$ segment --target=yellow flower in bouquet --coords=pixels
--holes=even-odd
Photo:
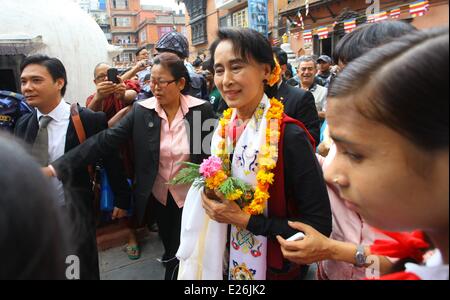
[[[238,189],[236,190],[232,193],[228,195],[225,195],[227,200],[233,201],[237,200],[241,198],[243,194],[242,190]]]
[[[220,170],[216,172],[214,176],[209,177],[205,179],[205,183],[208,189],[214,190],[218,188],[228,177],[223,170]]]

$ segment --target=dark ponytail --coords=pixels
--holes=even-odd
[[[352,101],[360,113],[368,119],[373,120],[387,126],[401,134],[422,149],[428,151],[448,149],[449,135],[448,117],[449,105],[448,75],[449,55],[449,29],[445,28],[420,31],[398,38],[394,41],[371,51],[350,63],[331,85],[328,95],[330,105],[335,97],[345,101]]]

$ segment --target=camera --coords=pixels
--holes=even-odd
[[[116,84],[120,83],[119,79],[117,78],[118,76],[118,70],[115,68],[111,68],[107,70],[107,75],[108,81],[110,81]]]

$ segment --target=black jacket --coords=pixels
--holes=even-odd
[[[115,196],[115,206],[125,209],[129,208],[131,193],[124,172],[122,164],[116,152],[111,152],[103,156],[103,163],[106,168],[109,180]],[[68,175],[62,181],[66,198],[66,201],[79,200],[85,202],[86,206],[91,206],[93,197],[92,185],[88,171],[86,166],[75,165],[68,171]],[[39,128],[39,124],[37,118],[37,112],[36,110],[31,114],[25,115],[19,119],[16,125],[14,135],[22,139],[31,146],[34,142]],[[101,112],[94,112],[88,109],[79,107],[80,118],[84,128],[87,137],[92,136],[108,127],[105,114]],[[70,120],[66,135],[65,154],[80,144],[71,118]]]
[[[135,208],[139,223],[143,221],[148,202],[152,193],[153,185],[157,175],[159,166],[161,120],[155,110],[146,108],[137,103],[135,103],[131,111],[116,125],[90,138],[84,143],[75,149],[65,155],[52,164],[60,178],[66,178],[72,166],[85,165],[94,161],[99,157],[103,155],[117,150],[122,143],[132,137],[134,149],[135,167],[134,200],[136,204]],[[206,136],[214,130],[213,126],[204,131],[199,128],[205,120],[214,118],[214,113],[209,102],[202,102],[204,104],[190,108],[185,117],[190,126],[190,162],[199,163],[210,154],[210,150],[209,143],[205,143],[206,148],[202,149],[202,142]]]
[[[314,97],[311,92],[298,88],[292,86],[283,81],[278,89],[276,97],[279,100],[284,104],[284,112],[289,116],[302,122],[315,140],[317,146],[320,140],[320,122],[315,103]]]
[[[284,161],[285,193],[292,198],[299,213],[297,220],[311,226],[326,236],[331,235],[332,225],[332,217],[330,203],[326,186],[321,168],[303,129],[294,124],[287,124],[284,133],[284,149],[283,153]],[[256,235],[263,235],[274,240],[277,235],[287,238],[298,232],[289,226],[286,219],[268,218],[262,215],[256,216],[251,216],[248,224],[247,229]],[[277,199],[270,199],[267,201],[277,201]]]
[[[94,204],[94,195],[92,191],[92,185],[89,173],[86,165],[74,164],[66,172],[65,176],[61,178],[64,190],[66,205],[66,209],[61,211],[68,214],[66,220],[71,232],[71,247],[73,248],[69,254],[76,254],[80,260],[80,279],[99,279],[98,257],[97,253],[95,229]],[[118,157],[117,152],[109,152],[103,156],[103,163],[106,169],[115,198],[115,206],[125,209],[129,207],[131,192],[126,179],[122,163]],[[34,142],[39,128],[37,117],[37,112],[35,109],[32,113],[22,116],[18,121],[15,128],[15,136],[19,137],[31,146]],[[106,115],[101,112],[92,112],[91,110],[79,107],[79,115],[86,133],[86,137],[90,137],[103,130],[107,127]],[[72,119],[70,119],[66,135],[65,154],[80,144],[73,124]]]

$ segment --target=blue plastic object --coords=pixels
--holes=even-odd
[[[102,168],[100,172],[101,182],[100,184],[101,186],[100,211],[112,212],[114,208],[114,195],[111,188],[106,172],[104,168]]]

